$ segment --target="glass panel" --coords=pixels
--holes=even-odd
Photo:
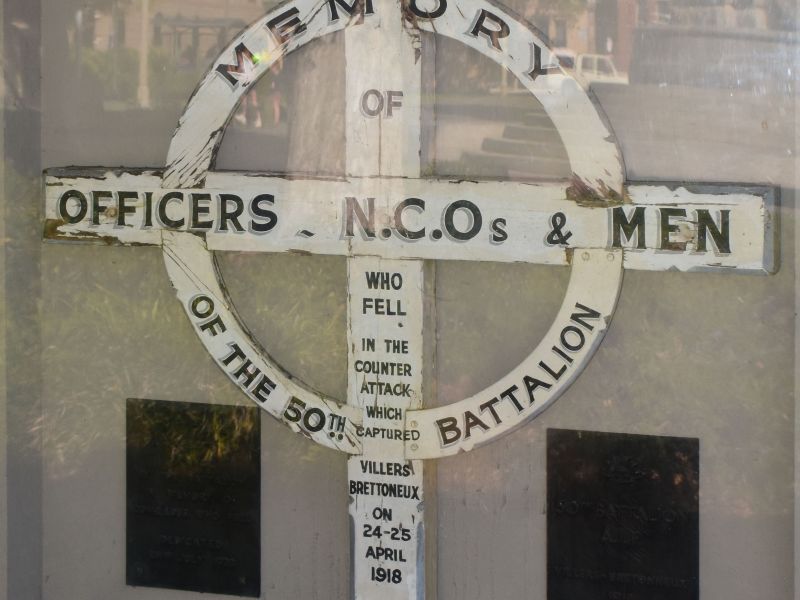
[[[508,7],[559,47],[540,56],[538,85],[558,81],[540,103],[528,90],[537,58],[532,46],[529,71],[518,81],[502,61],[513,34],[462,31],[455,40],[425,30],[418,43],[421,72],[420,194],[430,207],[442,179],[455,200],[464,200],[463,185],[504,184],[509,196],[528,190],[504,217],[510,222],[540,210],[537,189],[554,181],[570,187],[566,209],[607,209],[578,176],[568,139],[590,160],[597,155],[581,119],[557,122],[547,98],[593,98],[618,147],[629,185],[675,182],[671,195],[683,198],[681,188],[723,182],[740,192],[760,184],[775,189],[777,273],[757,276],[719,270],[720,251],[698,272],[638,269],[631,224],[621,296],[606,336],[588,366],[551,408],[506,436],[473,451],[426,462],[430,539],[428,574],[439,599],[555,598],[547,580],[558,576],[575,598],[641,600],[683,587],[679,576],[548,563],[548,518],[568,527],[567,506],[592,522],[574,535],[604,532],[585,546],[649,563],[656,541],[641,538],[643,520],[658,521],[638,499],[625,503],[603,486],[639,485],[629,498],[642,498],[642,457],[598,455],[585,479],[577,468],[557,488],[577,494],[593,481],[586,498],[547,498],[557,464],[573,464],[595,437],[637,442],[666,465],[664,437],[691,449],[683,472],[700,495],[686,499],[674,490],[685,506],[699,506],[696,548],[698,573],[700,598],[794,598],[796,589],[797,297],[796,242],[798,37],[795,6],[787,2],[616,0],[544,3],[515,0]],[[42,170],[72,165],[164,169],[173,132],[193,92],[223,48],[277,3],[250,0],[4,0],[4,105],[0,266],[3,271],[0,426],[0,600],[195,598],[194,592],[125,585],[131,501],[125,467],[139,441],[127,439],[132,404],[253,405],[206,352],[175,296],[160,247],[117,246],[101,235],[88,244],[44,243]],[[260,409],[257,417],[190,427],[210,449],[181,453],[187,475],[227,463],[241,434],[259,443],[260,596],[271,600],[352,597],[347,457],[296,434]],[[426,262],[425,407],[443,407],[480,393],[518,366],[547,334],[562,304],[581,249],[569,245],[562,265],[490,261],[498,247],[487,243],[485,251]],[[250,85],[221,136],[214,171],[276,174],[286,185],[307,179],[352,183],[348,170],[347,83],[346,34],[325,35],[286,56]],[[264,350],[293,377],[338,402],[348,401],[348,259],[341,255],[312,256],[299,241],[284,252],[216,250],[215,261],[237,314]],[[174,558],[180,545],[184,564],[208,556],[224,567],[219,538],[172,533],[152,556]],[[181,501],[137,507],[150,518],[178,517],[204,493],[161,483],[141,495]],[[648,237],[673,241],[697,229],[699,217],[672,231],[669,213],[647,209]],[[551,215],[510,240],[522,252],[544,245],[555,224]],[[494,413],[488,408],[472,416],[472,436],[479,437]],[[145,427],[169,433],[185,443],[179,419]],[[630,187],[608,206],[628,210],[638,201]],[[415,182],[393,177],[374,196],[396,184],[409,199]],[[481,15],[473,5],[451,0],[449,9],[469,10],[473,29]],[[575,443],[568,457],[547,441],[561,436]],[[509,204],[499,192],[480,201],[493,210]],[[613,238],[613,215],[600,220],[601,239]],[[597,580],[626,582],[598,592]],[[569,221],[563,230],[578,237],[582,226]],[[415,252],[424,241],[404,243],[401,252]],[[451,241],[456,254],[471,246]],[[428,227],[445,228],[438,215]]]

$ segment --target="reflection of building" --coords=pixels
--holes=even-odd
[[[618,69],[624,72],[628,71],[631,59],[633,32],[636,25],[636,17],[637,5],[635,0],[598,0],[593,7],[595,30],[595,43],[594,52],[600,54],[611,54]]]
[[[192,3],[191,14],[183,14],[187,5],[180,0],[114,0],[104,4],[102,9],[94,8],[91,3],[76,11],[73,40],[79,69],[90,69],[106,88],[109,98],[126,103],[136,99],[142,108],[152,107],[153,72],[159,69],[166,73],[165,62],[187,70],[204,69],[230,39],[250,22],[255,20],[263,13],[266,2],[254,0],[198,0]],[[137,89],[130,90],[131,71],[138,64]],[[171,93],[163,83],[157,88],[162,100]]]
[[[769,27],[768,14],[768,0],[695,0],[678,3],[661,0],[639,0],[639,11],[638,20],[640,24],[664,24],[711,29],[719,28],[758,29],[765,29]]]
[[[757,95],[794,93],[794,78],[785,68],[787,53],[796,52],[800,40],[795,32],[789,31],[793,26],[789,1],[781,0],[688,0],[678,3],[661,0],[639,0],[638,25],[634,35],[635,59],[630,69],[631,83],[720,88],[751,91]]]
[[[545,32],[555,47],[567,47],[577,53],[610,54],[619,70],[626,72],[630,70],[635,29],[640,25],[662,25],[668,27],[748,31],[785,28],[788,23],[781,23],[781,0],[588,0],[583,11],[570,15],[559,14],[558,10],[543,10],[533,7],[527,12],[528,17],[541,31]]]
[[[186,17],[182,15],[168,16],[158,13],[153,17],[153,36],[151,42],[151,46],[166,48],[179,65],[185,67],[206,66],[233,37],[236,33],[246,26],[245,20],[234,18],[210,18]]]
[[[532,3],[524,13],[525,18],[547,37],[552,47],[569,48],[579,53],[589,52],[593,42],[593,29],[590,25],[590,14],[586,10],[568,13],[550,9],[544,9]]]
[[[542,31],[546,34],[554,47],[563,47],[568,48],[578,54],[586,53],[595,54],[611,54],[618,69],[625,72],[630,62],[631,45],[636,19],[637,0],[589,0],[583,10],[572,14],[561,14],[557,10],[544,12],[531,9],[528,18]]]
[[[259,0],[199,0],[191,3],[191,12],[187,13],[186,2],[179,0],[150,0],[149,44],[173,49],[177,56],[196,52],[201,62],[207,52],[219,47],[220,40],[229,41],[234,34],[263,14],[265,5]],[[103,50],[118,47],[138,48],[141,35],[141,9],[143,5],[141,0],[129,2],[113,2],[109,10],[86,10],[82,16],[82,38],[84,47],[92,47]]]

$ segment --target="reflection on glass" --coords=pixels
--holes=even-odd
[[[262,14],[269,3],[252,0],[234,0],[194,2],[189,4],[175,0],[92,0],[80,2],[70,0],[74,5],[71,27],[68,33],[71,54],[80,74],[101,88],[105,110],[117,110],[135,106],[146,108],[185,104],[187,97],[211,62],[238,32]]]

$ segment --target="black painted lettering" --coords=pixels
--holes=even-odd
[[[408,354],[408,340],[384,339],[385,346],[385,350],[387,353],[398,354]],[[373,348],[374,351],[374,345]]]
[[[136,207],[127,202],[131,200],[138,200],[138,193],[130,191],[121,191],[117,193],[117,227],[124,227],[127,225],[126,221],[126,217],[136,213]]]
[[[730,245],[730,210],[719,210],[719,225],[714,221],[708,209],[697,209],[697,251],[702,252],[707,252],[707,234],[710,233],[714,244],[718,252],[724,254],[728,254],[731,252]]]
[[[324,428],[326,420],[325,414],[318,408],[312,407],[307,410],[303,418],[303,425],[306,430],[312,433],[320,432]]]
[[[489,428],[482,420],[470,411],[465,411],[464,416],[464,439],[469,439],[471,436],[471,432],[474,427],[477,427],[486,432]]]
[[[144,227],[149,228],[153,226],[153,201],[152,203],[153,193],[151,192],[145,192],[145,206]]]
[[[211,195],[207,193],[191,193],[191,211],[190,228],[196,230],[211,229],[213,226],[213,221],[207,220],[201,222],[200,217],[210,215],[210,206],[207,204],[211,202]]]
[[[262,206],[263,204],[274,205],[274,196],[270,194],[262,194],[254,197],[250,204],[250,210],[252,217],[250,224],[251,231],[259,234],[266,233],[274,229],[278,222],[278,217],[275,212]]]
[[[523,407],[519,401],[514,394],[518,390],[518,386],[514,385],[509,388],[500,394],[500,398],[508,400],[512,403],[518,412],[522,412]]]
[[[235,88],[239,83],[237,76],[242,74],[253,67],[258,61],[249,49],[243,44],[238,44],[234,50],[235,54],[236,64],[221,64],[216,67],[216,72],[220,75],[231,85]],[[247,60],[248,66],[244,65]]]
[[[495,397],[483,403],[479,407],[482,413],[488,410],[492,416],[496,425],[500,425],[502,421],[495,407],[496,404],[499,403],[499,398]]]
[[[575,360],[567,354],[557,346],[552,346],[550,349],[569,364],[572,364]]]
[[[480,211],[475,204],[467,200],[459,200],[448,205],[444,213],[444,227],[448,235],[455,240],[460,241],[467,241],[475,237],[480,231],[482,227],[482,216]],[[459,211],[465,211],[469,220],[467,227],[463,231],[456,227],[454,220],[455,214]]]
[[[552,385],[540,380],[536,378],[526,375],[523,377],[523,381],[526,387],[527,392],[529,396],[529,403],[533,404],[535,400],[534,391],[539,388],[550,389]]]
[[[406,209],[410,207],[414,209],[421,214],[425,209],[425,201],[417,198],[409,198],[399,203],[396,208],[394,214],[394,221],[396,230],[400,236],[410,240],[416,240],[425,237],[425,227],[415,230],[410,230],[405,224],[403,220],[403,214]]]
[[[582,349],[585,343],[585,335],[579,328],[573,325],[568,325],[562,329],[560,336],[560,340],[563,347],[572,352],[576,352]]]
[[[374,298],[362,298],[362,314],[367,314],[367,312],[373,309],[375,300]]]
[[[103,204],[103,202],[113,199],[113,194],[109,191],[92,191],[92,223],[95,225],[99,225],[99,221],[101,213],[105,213],[108,207]]]
[[[58,206],[58,215],[61,220],[68,224],[75,224],[80,222],[86,217],[88,210],[88,201],[85,195],[81,192],[77,190],[69,190],[63,194],[59,199]],[[70,213],[70,200],[77,204],[77,211],[73,214]]]
[[[224,366],[228,366],[236,359],[243,360],[245,359],[245,355],[241,348],[234,342],[227,344],[231,350],[231,353],[221,360]]]
[[[508,234],[505,228],[506,228],[507,222],[505,218],[499,218],[491,221],[491,232],[492,230],[491,242],[497,244],[504,242],[508,239]]]
[[[401,273],[394,273],[369,271],[365,273],[368,289],[401,290],[403,283],[403,279]]]
[[[398,90],[388,90],[386,93],[386,101],[387,117],[390,118],[393,116],[394,109],[402,107],[401,99],[403,98],[403,92]]]
[[[432,10],[423,10],[418,5],[417,0],[409,0],[408,7],[411,13],[416,17],[422,19],[434,19],[443,15],[447,8],[447,0],[433,0],[435,3],[435,8]]]
[[[372,0],[353,0],[352,4],[348,4],[345,0],[329,0],[327,2],[330,14],[329,22],[334,22],[339,20],[339,15],[337,9],[337,5],[352,17],[357,14],[360,15],[359,23],[363,22],[364,15],[370,15],[374,13]]]
[[[457,419],[453,417],[446,417],[435,421],[438,428],[442,446],[447,446],[459,440],[461,436],[461,431],[458,425]]]
[[[354,220],[358,221],[360,232],[362,239],[375,239],[375,221],[374,198],[366,198],[366,213],[355,197],[347,197],[345,207],[345,237],[354,237]]]
[[[269,400],[269,396],[276,387],[277,387],[274,381],[262,373],[261,377],[253,388],[252,393],[256,398],[262,402]]]
[[[558,64],[550,64],[543,66],[542,63],[542,48],[538,45],[534,43],[531,43],[532,59],[532,69],[526,74],[534,81],[538,76],[560,73],[560,68]]]
[[[193,299],[190,305],[190,310],[194,316],[200,319],[204,319],[209,317],[214,313],[215,305],[212,299],[205,295],[201,295]]]
[[[183,227],[186,221],[182,218],[175,220],[171,219],[167,214],[167,208],[170,202],[175,202],[182,203],[184,199],[184,196],[182,192],[168,192],[158,201],[157,210],[158,218],[163,226],[170,229],[179,229]]]
[[[660,248],[663,250],[684,251],[686,247],[686,241],[673,241],[671,238],[672,234],[680,231],[679,226],[672,223],[670,219],[680,217],[686,217],[686,209],[669,207],[663,207],[659,209],[660,219]]]
[[[590,331],[593,331],[594,327],[585,320],[588,319],[597,320],[601,318],[601,313],[580,303],[576,303],[575,307],[578,311],[572,313],[569,320],[578,324]]]
[[[253,365],[252,361],[245,359],[239,367],[238,369],[233,372],[233,377],[245,387],[249,387],[261,373],[259,369]]]
[[[361,109],[364,115],[371,118],[379,116],[383,110],[384,106],[384,98],[382,93],[376,89],[369,89],[362,95],[361,102]]]
[[[612,247],[617,248],[622,248],[622,236],[624,235],[625,241],[630,241],[636,236],[636,248],[641,249],[646,249],[645,220],[645,207],[639,206],[634,209],[631,219],[627,218],[623,207],[615,207],[612,211]]]
[[[222,193],[219,197],[219,206],[220,218],[219,227],[220,231],[229,231],[229,224],[232,224],[234,231],[243,233],[244,229],[239,220],[244,211],[244,201],[238,195]]]
[[[506,37],[510,34],[510,30],[506,22],[496,15],[482,8],[478,14],[472,28],[469,33],[476,37],[480,36],[485,38],[491,46],[498,50],[502,50],[499,40]],[[491,28],[486,26],[487,21],[494,26]]]
[[[217,315],[209,320],[204,322],[199,325],[201,331],[210,333],[212,337],[214,337],[221,333],[226,331],[226,327],[224,323],[220,317]]]
[[[281,45],[293,38],[305,32],[307,28],[305,24],[298,18],[299,10],[294,7],[285,11],[267,23],[267,27],[275,38]]]
[[[567,365],[562,365],[558,371],[554,371],[548,364],[543,361],[540,361],[539,366],[542,369],[552,377],[554,381],[558,381],[563,375],[567,369]]]
[[[408,316],[402,306],[402,300],[398,299],[374,298],[362,298],[362,314],[373,314],[381,316]]]

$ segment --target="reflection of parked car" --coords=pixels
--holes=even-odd
[[[597,54],[577,54],[571,50],[565,48],[553,50],[562,68],[579,82],[585,89],[594,83],[604,83],[627,84],[628,80],[627,75],[618,72],[610,56]]]

